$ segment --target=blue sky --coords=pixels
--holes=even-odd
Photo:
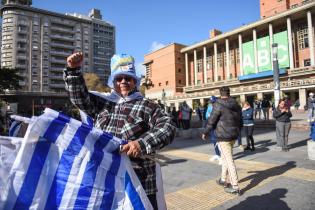
[[[100,9],[104,20],[109,22],[116,26],[116,53],[124,52],[134,56],[137,64],[138,70],[143,71],[141,64],[144,60],[144,55],[155,49],[174,42],[186,45],[190,45],[207,39],[209,35],[209,30],[215,28],[225,32],[235,29],[245,24],[248,24],[259,20],[259,0],[156,0],[60,0],[33,0],[33,7],[44,9],[60,13],[77,13],[87,15],[92,8]]]

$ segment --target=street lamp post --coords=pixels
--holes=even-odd
[[[274,93],[275,107],[279,105],[278,104],[280,99],[280,84],[279,73],[278,56],[278,45],[277,43],[273,43],[272,45],[273,63],[273,70],[274,88]]]

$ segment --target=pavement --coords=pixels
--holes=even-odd
[[[291,129],[289,137],[290,152],[284,152],[277,150],[275,138],[276,134],[274,129],[255,129],[254,134],[256,149],[255,151],[242,151],[239,147],[235,146],[234,151],[235,164],[236,164],[242,195],[238,196],[225,193],[223,187],[217,185],[215,181],[220,177],[221,167],[217,162],[210,162],[208,158],[215,154],[212,144],[208,141],[203,141],[197,136],[190,138],[177,137],[171,145],[159,152],[158,156],[161,163],[164,183],[164,188],[168,210],[180,210],[237,209],[246,209],[250,210],[255,209],[315,209],[315,161],[308,159],[307,148],[307,142],[309,139],[309,131],[297,129]],[[243,145],[246,141],[243,136]]]

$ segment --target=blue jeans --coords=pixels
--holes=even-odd
[[[217,138],[213,129],[210,134],[210,139],[214,146],[215,152],[216,155],[221,156],[220,149],[219,151],[219,146],[217,142]]]
[[[242,145],[242,138],[241,131],[240,129],[240,133],[237,140],[238,142],[238,146]]]

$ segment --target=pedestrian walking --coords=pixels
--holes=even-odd
[[[192,110],[187,104],[185,100],[182,105],[181,104],[180,109],[182,116],[183,129],[186,130],[190,128],[190,122]]]
[[[255,150],[254,143],[253,135],[254,127],[253,110],[248,102],[245,102],[242,109],[242,113],[243,127],[244,132],[246,137],[247,145],[245,149],[243,150],[250,150],[254,151]]]
[[[277,108],[274,110],[273,115],[276,121],[276,130],[277,146],[282,148],[282,152],[283,151],[287,152],[289,150],[288,147],[288,137],[290,130],[291,126],[291,122],[290,118],[292,117],[292,113],[291,112],[285,104],[285,100],[281,99]]]
[[[157,201],[156,197],[157,193],[156,179],[156,164],[153,158],[156,151],[171,143],[175,134],[175,127],[170,116],[166,114],[162,107],[151,100],[144,98],[139,91],[140,79],[136,74],[133,57],[126,54],[114,55],[111,60],[111,74],[108,80],[108,86],[113,89],[109,95],[95,94],[88,92],[82,73],[80,70],[83,60],[83,54],[79,52],[73,54],[67,58],[67,68],[64,73],[66,88],[69,92],[71,102],[83,111],[91,116],[96,118],[96,127],[101,129],[119,138],[127,140],[129,142],[121,147],[121,152],[125,153],[129,156],[135,171],[154,209],[157,209]]]
[[[179,128],[178,119],[178,112],[176,111],[176,107],[173,107],[172,109],[171,116],[172,114],[172,119],[175,124],[177,128]]]
[[[314,121],[314,116],[315,102],[314,93],[310,92],[309,95],[308,99],[307,100],[308,119],[308,122],[310,122]]]
[[[261,101],[259,100],[255,100],[254,103],[254,116],[256,120],[257,118],[257,113],[258,115],[258,119],[261,119]]]
[[[213,106],[213,109],[207,123],[206,127],[203,132],[202,137],[204,141],[211,131],[211,130],[215,130],[215,135],[216,133],[218,143],[221,151],[222,165],[222,169],[221,178],[216,182],[220,185],[225,186],[224,190],[229,193],[240,195],[240,189],[238,183],[238,178],[236,169],[235,164],[233,158],[233,146],[240,132],[241,122],[241,108],[237,102],[234,98],[230,97],[230,89],[225,86],[220,88],[220,92],[221,98],[216,101]],[[228,186],[227,184],[228,176],[230,181],[231,186]]]
[[[264,120],[269,120],[269,116],[270,102],[266,97],[264,97],[261,103],[261,107],[263,112]]]
[[[221,155],[218,143],[217,142],[217,137],[216,137],[214,129],[212,129],[209,137],[210,137],[210,140],[213,144],[215,152],[215,155],[208,159],[211,161],[218,161],[219,165],[221,165],[222,164]],[[210,116],[213,109],[213,105],[216,101],[218,99],[214,96],[212,96],[209,98],[209,102],[206,113],[206,120],[208,120]]]

